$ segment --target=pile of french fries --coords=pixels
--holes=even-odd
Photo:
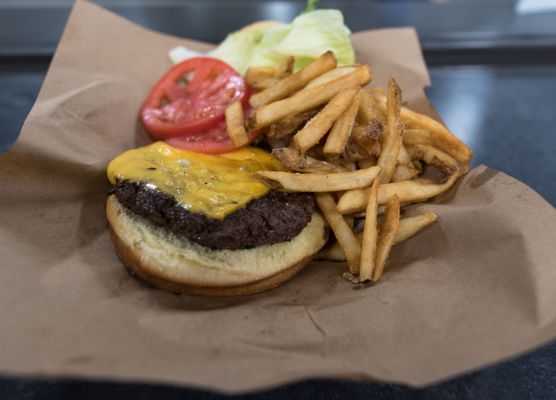
[[[227,131],[237,147],[247,143],[247,131],[262,130],[267,143],[273,148],[272,154],[292,172],[262,171],[254,175],[272,189],[293,192],[313,192],[318,205],[335,236],[336,242],[328,244],[317,257],[339,261],[346,260],[349,268],[348,278],[353,282],[377,281],[381,278],[392,246],[408,238],[437,219],[433,212],[402,218],[400,208],[409,204],[425,201],[446,191],[467,171],[472,155],[471,150],[442,124],[431,118],[402,106],[402,92],[395,79],[390,77],[386,93],[380,87],[368,88],[373,75],[367,65],[338,67],[334,54],[327,52],[297,73],[293,73],[294,57],[288,57],[278,69],[264,67],[248,69],[245,77],[248,84],[259,91],[250,98],[252,114],[246,119],[239,103],[231,105],[226,112]],[[444,173],[441,181],[425,178],[424,174],[427,164]]]

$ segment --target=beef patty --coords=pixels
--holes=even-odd
[[[251,201],[244,207],[230,214],[222,219],[212,218],[200,213],[192,212],[179,205],[174,197],[150,188],[144,184],[127,180],[119,180],[112,190],[121,204],[136,213],[147,218],[156,225],[166,227],[173,232],[199,244],[215,249],[246,249],[262,245],[288,241],[300,233],[310,221],[314,208],[314,199],[310,194],[302,193],[288,193],[271,191],[264,196]]]

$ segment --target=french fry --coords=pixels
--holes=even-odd
[[[278,80],[278,72],[275,68],[271,67],[251,67],[246,70],[245,76],[245,80],[248,85],[258,90],[262,90],[267,88],[275,84]]]
[[[425,115],[413,111],[405,107],[402,107],[400,113],[401,120],[409,124],[409,128],[418,128],[418,131],[411,134],[412,140],[404,136],[404,143],[411,144],[427,144],[438,148],[454,158],[464,165],[468,165],[472,157],[472,152],[470,148],[439,122]],[[372,92],[379,107],[384,111],[386,110],[386,98],[378,91],[373,89]],[[429,133],[425,136],[420,135],[425,131]]]
[[[378,191],[380,183],[380,179],[375,179],[370,189],[370,193],[367,205],[365,222],[362,240],[362,244],[359,277],[361,282],[371,280],[375,266],[375,259],[377,240],[377,223]]]
[[[367,150],[356,141],[354,137],[350,137],[347,142],[342,157],[345,161],[354,162],[365,159],[369,158],[370,155]],[[369,150],[372,151],[376,147],[370,147]]]
[[[407,145],[408,153],[412,159],[416,159],[423,160],[426,164],[435,166],[449,173],[468,168],[463,166],[451,156],[432,146],[419,144]]]
[[[378,156],[380,153],[380,144],[377,139],[378,135],[375,136],[376,130],[380,128],[372,122],[370,123],[372,124],[364,126],[358,124],[353,127],[352,132],[352,136],[355,142],[359,146],[364,149],[367,154],[371,156]]]
[[[272,189],[290,192],[330,192],[348,190],[370,186],[380,171],[380,167],[370,167],[370,168],[355,171],[325,174],[319,173],[297,173],[277,171],[262,171],[256,172],[252,175]]]
[[[357,166],[358,165],[354,162],[348,162],[350,161],[339,164],[348,171],[354,171],[358,169]]]
[[[401,144],[397,160],[397,164],[391,179],[392,182],[398,182],[412,179],[418,175],[419,171],[415,168],[413,164],[412,159],[405,148],[403,144]]]
[[[306,88],[310,88],[320,86],[344,76],[352,72],[354,72],[357,67],[356,65],[351,65],[353,66],[348,66],[338,67],[329,71],[318,77],[313,80],[307,84]]]
[[[289,169],[299,172],[312,173],[331,173],[344,172],[348,171],[344,167],[313,158],[301,153],[293,148],[283,147],[285,148],[276,148],[272,150],[272,155],[276,158]]]
[[[347,142],[351,133],[359,106],[359,93],[357,93],[352,101],[351,105],[347,109],[334,123],[325,143],[323,150],[325,154],[335,155],[339,155],[343,153]]]
[[[282,138],[290,135],[294,133],[305,125],[305,123],[313,117],[318,113],[319,109],[311,109],[313,110],[306,111],[300,114],[294,115],[289,116],[277,123],[270,125],[266,134],[267,137],[276,138]]]
[[[253,125],[253,129],[258,129],[268,126],[285,118],[290,115],[298,114],[315,108],[325,103],[345,88],[363,86],[370,82],[372,75],[370,68],[367,66],[359,66],[352,72],[339,78],[316,87],[302,89],[291,97],[261,106],[255,111]]]
[[[400,202],[398,196],[396,195],[389,199],[386,205],[386,211],[383,225],[382,225],[380,234],[376,245],[375,266],[373,272],[372,279],[375,283],[379,280],[383,273],[385,264],[394,241],[394,239],[399,228],[400,214]]]
[[[273,85],[262,91],[251,96],[249,103],[253,108],[260,107],[271,102],[282,99],[301,89],[308,84],[311,80],[336,67],[336,58],[332,52],[328,51],[322,55],[310,64],[298,72],[288,76],[280,80]]]
[[[335,201],[329,193],[316,193],[315,198],[316,202],[333,232],[344,253],[347,260],[350,273],[357,274],[358,272],[361,250],[360,245],[354,234],[342,215],[337,211]]]
[[[290,55],[285,58],[280,65],[277,72],[277,76],[280,80],[292,74],[294,66],[295,58],[294,56]]]
[[[342,67],[337,67],[329,71],[314,79],[305,86],[306,90],[310,88],[324,85],[326,83],[331,82],[335,80],[353,72],[359,65],[349,65]]]
[[[299,131],[295,135],[292,140],[292,145],[302,152],[305,152],[319,142],[322,137],[326,134],[333,124],[348,108],[359,91],[358,87],[351,87],[343,90],[336,95],[331,100],[313,119],[309,120],[305,126]]]
[[[371,156],[368,158],[357,161],[357,165],[359,169],[368,168],[374,166],[376,166],[376,157],[372,156]]]
[[[412,162],[408,164],[398,164],[395,169],[391,181],[394,182],[398,182],[411,180],[417,176],[419,172],[413,165]]]
[[[394,244],[397,244],[408,239],[426,227],[436,221],[437,217],[433,212],[426,212],[426,213],[415,216],[403,218],[400,219],[399,228],[394,240]],[[317,254],[316,258],[319,259],[334,261],[345,261],[345,256],[342,249],[336,241],[328,245]],[[362,242],[363,236],[363,231],[355,235],[358,241]],[[380,234],[380,226],[378,231]]]
[[[400,219],[399,228],[394,239],[394,244],[404,241],[413,236],[422,229],[436,221],[437,217],[435,213],[431,212],[426,212],[426,213],[415,216]]]
[[[365,89],[361,91],[361,99],[359,108],[357,116],[358,121],[363,125],[369,125],[372,121],[376,121],[382,124],[386,124],[386,119],[383,113],[377,106],[373,96],[369,90]]]
[[[244,124],[245,124],[244,119],[243,109],[241,104],[238,100],[228,106],[225,111],[226,128],[228,135],[236,148],[241,147],[248,144],[249,140]]]
[[[384,184],[379,187],[378,204],[383,206],[392,196],[397,195],[401,203],[412,203],[426,200],[436,196],[448,190],[456,181],[461,175],[463,171],[455,171],[446,182],[439,184],[427,180],[421,179]],[[338,211],[343,214],[355,213],[364,210],[366,206],[368,197],[370,193],[370,188],[346,191],[341,197],[338,202]]]
[[[395,168],[401,143],[401,139],[399,129],[399,123],[401,104],[401,90],[393,77],[390,77],[388,83],[388,92],[386,108],[387,122],[387,128],[382,143],[381,153],[376,164],[382,167],[381,178],[381,182],[385,184],[390,182]]]

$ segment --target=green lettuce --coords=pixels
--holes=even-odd
[[[339,66],[353,64],[355,61],[355,55],[349,38],[350,30],[344,25],[343,14],[338,10],[317,10],[311,12],[305,13],[295,18],[291,25],[291,29],[287,36],[274,49],[275,52],[285,55],[292,55],[296,57],[296,63],[294,69],[298,70],[306,65],[328,50],[332,50],[337,59]]]
[[[249,66],[267,66],[278,67],[285,57],[292,55],[296,58],[294,70],[297,71],[310,63],[323,53],[330,50],[334,53],[340,66],[352,64],[356,61],[349,37],[350,31],[345,25],[342,13],[338,10],[316,10],[301,14],[289,24],[275,24],[263,30],[252,29],[233,32],[214,50],[206,55],[221,59],[226,62],[243,75]],[[175,63],[189,57],[191,52],[183,48],[176,48],[171,51],[170,56]]]

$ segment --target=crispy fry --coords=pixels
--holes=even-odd
[[[295,61],[295,57],[291,55],[289,55],[283,60],[278,69],[277,74],[278,79],[282,79],[292,74],[294,66]]]
[[[378,122],[384,125],[386,124],[386,119],[384,115],[381,110],[377,106],[373,96],[369,90],[363,89],[361,92],[361,99],[359,108],[357,116],[358,122],[365,126],[370,124],[374,121]]]
[[[262,171],[254,173],[253,176],[258,179],[272,189],[290,192],[330,192],[348,190],[370,186],[381,169],[378,167],[371,167],[367,169],[346,172],[326,174],[318,173],[296,173],[277,171]]]
[[[362,148],[363,148],[368,155],[377,156],[380,154],[380,144],[377,139],[378,135],[376,133],[379,128],[377,125],[372,122],[370,123],[372,124],[364,126],[358,124],[353,127],[352,134],[355,143]],[[381,132],[383,130],[380,128]]]
[[[359,94],[356,94],[351,104],[347,109],[334,123],[325,143],[323,150],[325,154],[338,155],[344,152],[345,147],[351,133],[354,124],[357,111],[359,107]]]
[[[339,164],[348,171],[354,171],[358,169],[357,166],[358,165],[354,162],[348,162],[350,161]]]
[[[392,177],[391,182],[398,182],[412,179],[417,176],[419,172],[417,168],[414,166],[411,158],[403,144],[401,144],[399,154],[398,152],[397,164]]]
[[[376,157],[372,156],[371,156],[368,158],[357,161],[357,164],[358,168],[362,169],[364,168],[368,168],[376,165]]]
[[[310,88],[320,86],[344,76],[354,71],[359,66],[355,65],[338,67],[329,71],[318,77],[313,80],[307,84],[306,88]]]
[[[428,180],[420,179],[392,183],[381,185],[379,189],[378,201],[379,205],[385,204],[389,199],[395,195],[399,196],[400,203],[410,203],[423,201],[436,196],[448,190],[462,174],[462,171],[456,171],[445,183],[438,184]],[[370,188],[365,189],[358,189],[345,192],[340,198],[338,202],[338,210],[343,214],[354,213],[363,210],[366,206]]]
[[[250,97],[249,104],[254,108],[259,107],[284,98],[301,89],[308,84],[311,80],[336,67],[336,58],[332,52],[328,51],[322,55],[310,64],[298,72],[282,79],[266,89]]]
[[[400,113],[402,121],[407,122],[410,128],[421,128],[414,132],[410,135],[411,139],[404,137],[404,143],[411,144],[427,144],[436,147],[454,158],[464,165],[468,165],[472,157],[472,152],[470,148],[439,122],[425,115],[413,111],[403,106]],[[386,108],[386,98],[376,90],[373,89],[372,92],[376,100],[379,107],[384,111]],[[421,136],[424,131],[428,132],[427,136]]]
[[[435,166],[450,174],[460,170],[466,170],[467,167],[462,166],[459,162],[447,154],[436,148],[428,145],[415,144],[407,146],[408,152],[412,159],[416,159],[423,160],[426,164]]]
[[[357,87],[351,87],[343,90],[336,95],[324,108],[299,131],[295,135],[292,140],[293,145],[302,152],[306,152],[310,148],[317,144],[330,128],[335,121],[345,112],[353,101],[359,90]]]
[[[395,169],[391,181],[394,182],[398,182],[411,180],[417,176],[419,172],[413,165],[412,162],[408,164],[398,164]]]
[[[358,272],[361,250],[360,245],[354,234],[342,215],[337,211],[335,202],[331,195],[327,193],[317,193],[315,196],[316,202],[333,232],[344,253],[348,263],[349,269],[352,274],[357,274]]]
[[[426,212],[426,213],[415,216],[403,218],[400,219],[399,228],[394,240],[394,244],[397,244],[408,239],[429,225],[436,221],[437,217],[433,212]],[[327,246],[317,254],[316,259],[324,259],[332,261],[345,261],[345,256],[342,249],[336,241]],[[363,231],[355,235],[358,241],[362,242],[363,236]],[[380,234],[380,226],[378,231]]]
[[[352,162],[356,162],[360,160],[369,158],[370,154],[360,145],[357,142],[354,137],[349,137],[348,141],[344,150],[344,155],[343,153],[342,158],[346,161]]]
[[[278,80],[278,72],[275,68],[271,67],[251,67],[246,70],[245,76],[245,80],[248,85],[258,90],[262,90],[267,88],[275,84]]]
[[[319,160],[301,153],[293,148],[283,147],[285,148],[279,148],[273,149],[272,154],[276,158],[289,169],[299,172],[312,173],[329,173],[346,172],[347,170],[341,166]]]
[[[249,141],[247,133],[245,129],[244,115],[242,106],[240,102],[236,101],[228,106],[225,111],[226,128],[229,136],[233,143],[236,148],[246,145]]]
[[[426,212],[426,213],[411,217],[408,217],[400,219],[399,229],[394,239],[394,245],[408,239],[427,226],[433,223],[437,218],[436,214],[432,212]]]
[[[277,123],[270,125],[266,133],[266,137],[279,138],[285,137],[294,133],[298,130],[302,128],[305,123],[316,115],[320,110],[317,108],[310,110],[306,111],[300,114],[294,115],[289,116]]]
[[[385,184],[390,182],[395,168],[401,143],[401,139],[399,129],[399,123],[401,104],[401,90],[393,77],[390,77],[388,83],[388,93],[386,109],[387,121],[387,128],[382,143],[381,153],[376,164],[382,167],[381,182]]]
[[[325,103],[341,91],[346,88],[361,86],[365,85],[370,82],[372,75],[370,68],[367,66],[359,66],[352,72],[339,78],[316,87],[306,88],[298,92],[291,97],[262,106],[255,111],[254,118],[254,129],[259,129],[270,125],[281,120],[290,115],[298,114],[315,108]]]
[[[375,264],[372,279],[375,282],[379,280],[383,273],[384,267],[394,241],[394,239],[399,228],[400,212],[400,204],[398,196],[396,195],[389,199],[386,205],[386,210],[385,217],[377,243],[376,247]]]
[[[375,257],[377,241],[377,209],[378,191],[380,183],[379,179],[375,179],[370,189],[370,193],[367,205],[365,222],[362,240],[362,244],[360,264],[360,281],[364,282],[365,281],[371,280],[375,266]]]

